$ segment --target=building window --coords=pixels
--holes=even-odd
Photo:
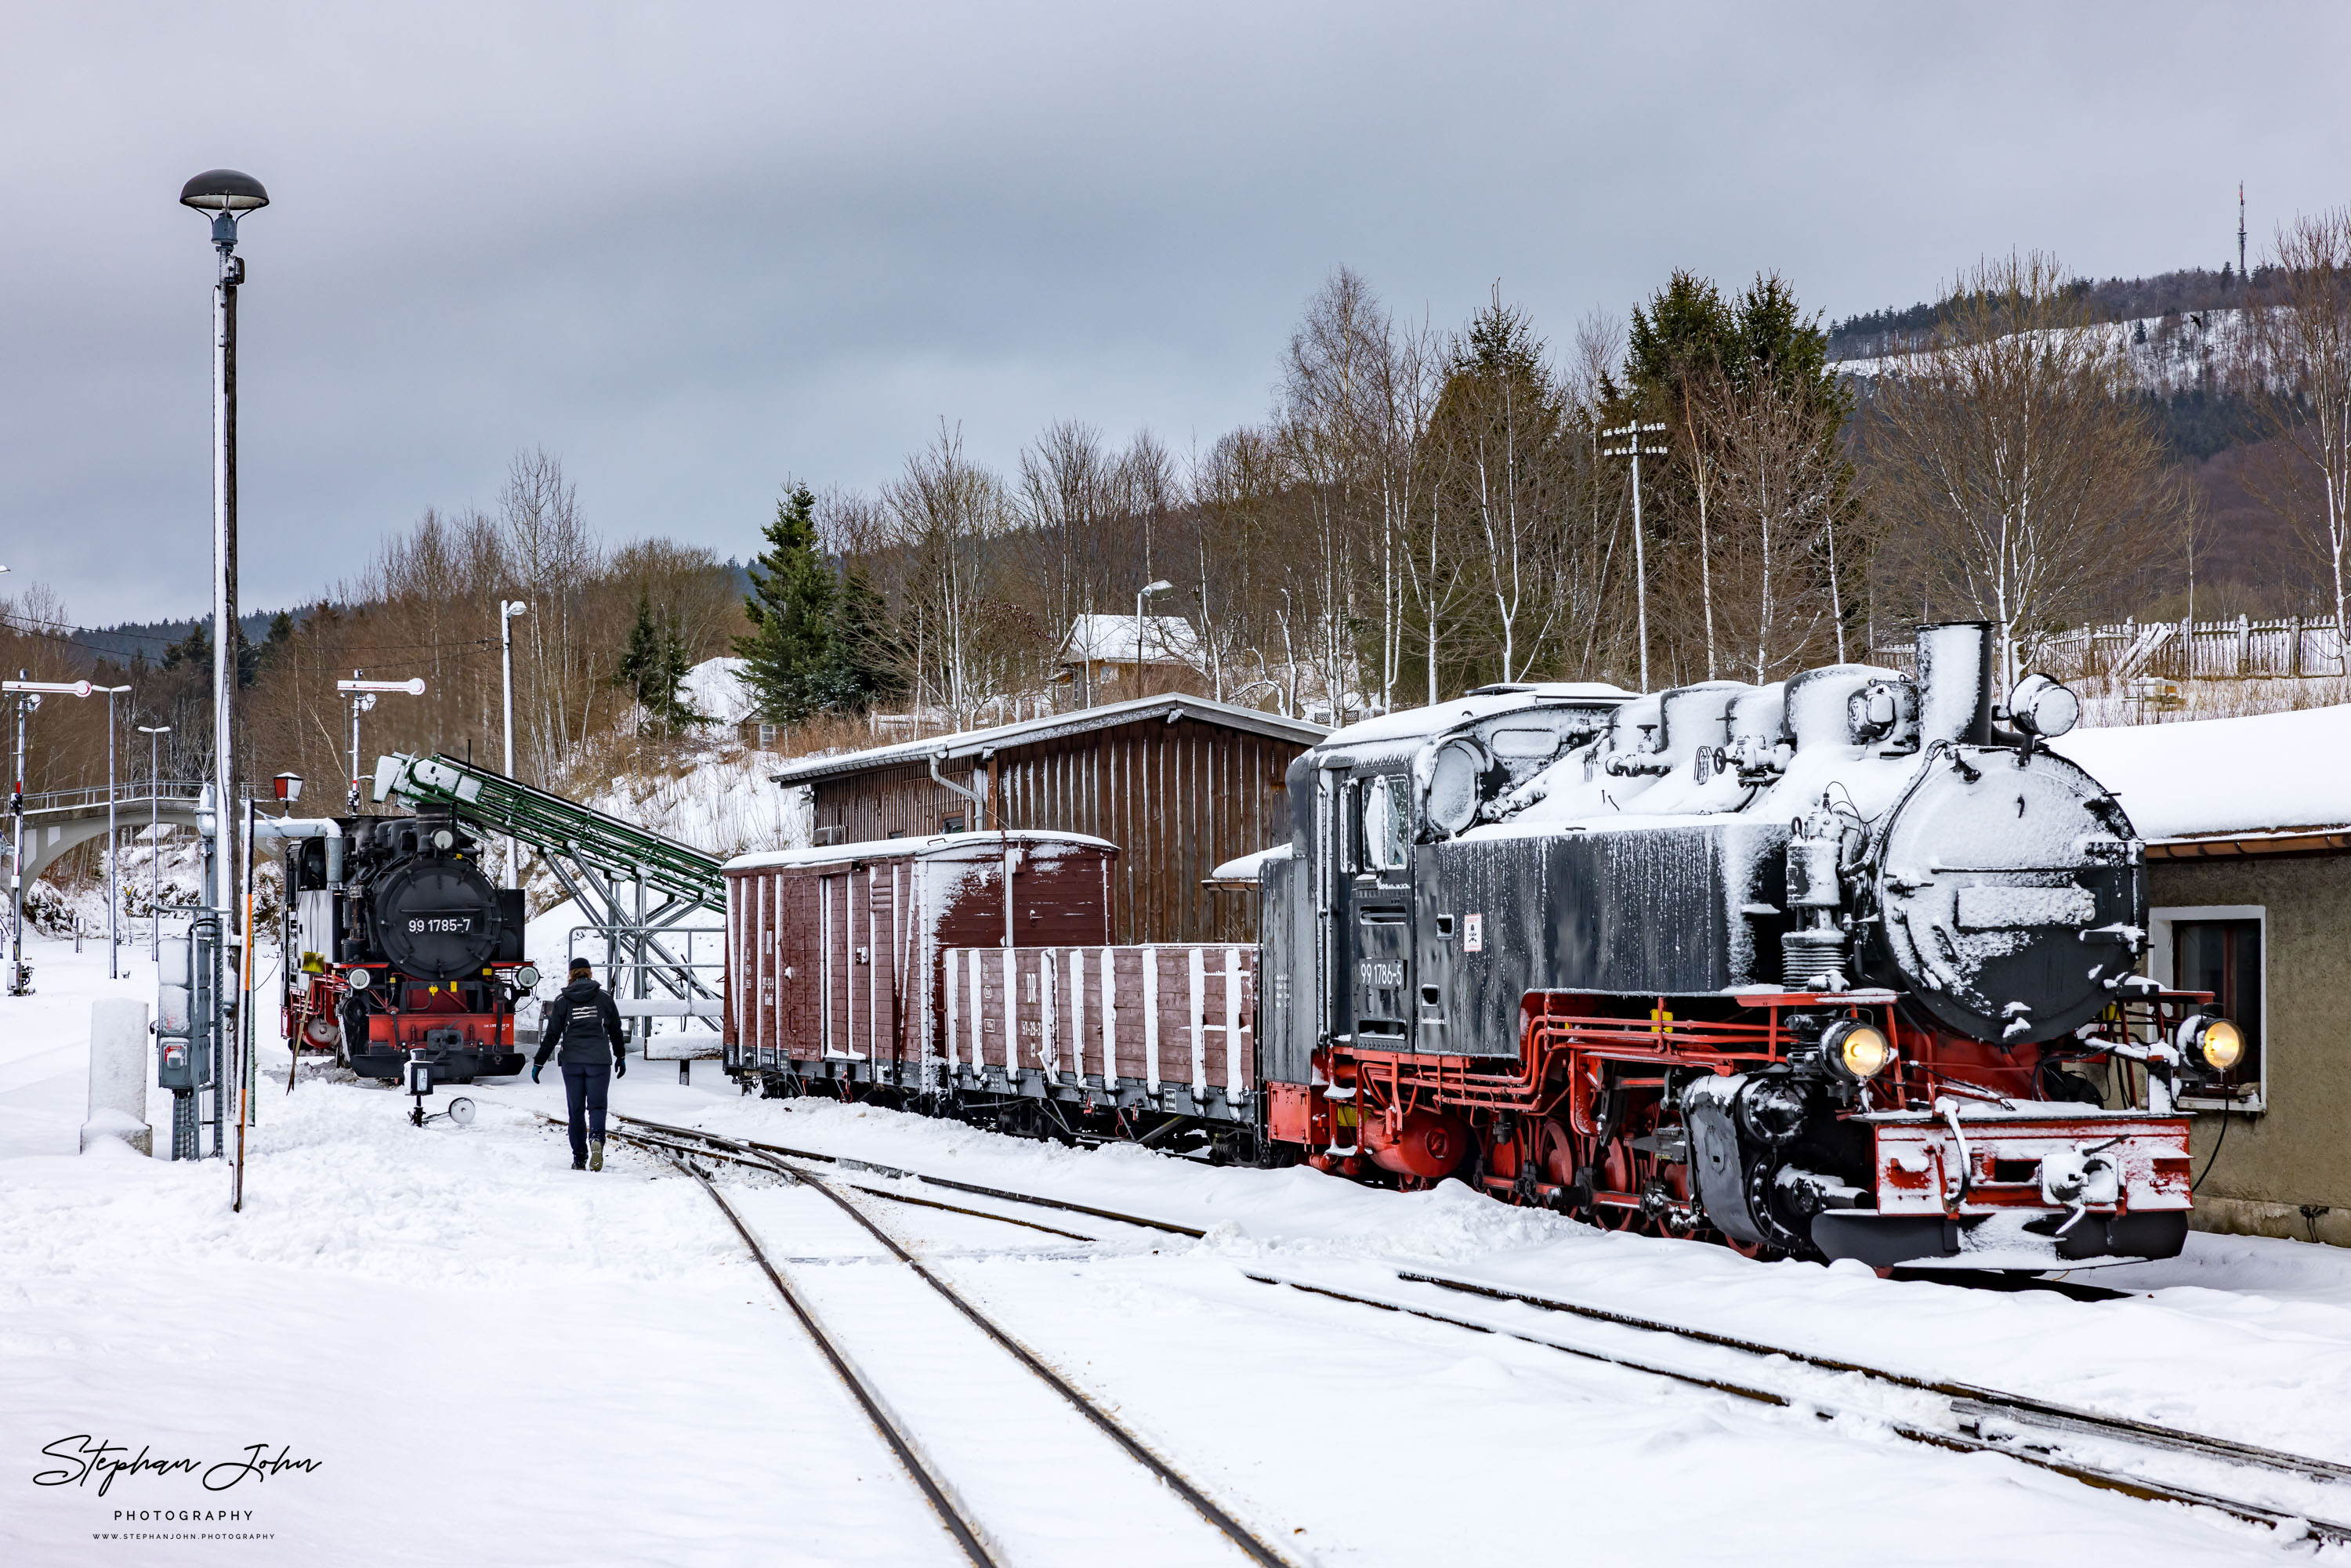
[[[942,831],[946,833],[959,833],[965,831],[965,819],[961,816],[949,816],[945,819]]]
[[[2151,910],[2153,946],[2151,973],[2174,989],[2211,993],[2214,1009],[2243,1030],[2246,1055],[2232,1075],[2235,1092],[2226,1097],[2211,1092],[2182,1096],[2181,1104],[2216,1110],[2226,1104],[2249,1112],[2263,1109],[2266,1096],[2265,1046],[2266,1023],[2265,911],[2260,906],[2206,906]]]

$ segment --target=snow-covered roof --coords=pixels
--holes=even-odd
[[[738,856],[723,863],[722,872],[831,863],[845,860],[998,852],[1006,844],[1070,845],[1116,850],[1108,841],[1082,833],[1033,830],[1008,830],[930,835],[918,839],[899,838],[811,848],[758,852]]]
[[[1132,615],[1081,614],[1075,617],[1056,657],[1065,662],[1090,660],[1126,664],[1137,663],[1138,618]],[[1169,616],[1147,616],[1141,619],[1144,663],[1174,663],[1191,666],[1200,662],[1202,654],[1195,631],[1186,618]]]
[[[756,713],[756,699],[739,677],[748,663],[741,658],[722,656],[706,660],[694,666],[680,679],[678,691],[686,705],[714,723],[735,726]]]
[[[1221,883],[1259,882],[1261,878],[1262,868],[1269,862],[1291,858],[1294,852],[1294,845],[1285,843],[1230,860],[1217,866],[1207,880]]]
[[[2053,745],[2116,794],[2140,836],[2149,841],[2329,828],[2351,824],[2351,705],[2294,712],[2075,731]]]
[[[971,758],[998,749],[1039,743],[1068,735],[1156,719],[1166,722],[1184,716],[1309,747],[1327,734],[1324,727],[1196,696],[1165,694],[942,737],[932,737],[787,765],[770,776],[775,782],[789,786],[877,768],[915,763],[934,755],[945,760]]]
[[[1541,706],[1588,702],[1612,706],[1630,699],[1634,695],[1615,686],[1598,683],[1541,683],[1487,689],[1434,706],[1402,710],[1368,718],[1334,732],[1329,738],[1332,745],[1358,745],[1413,738],[1437,734],[1462,722]]]

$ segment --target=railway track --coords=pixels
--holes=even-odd
[[[1516,1340],[1578,1357],[1766,1405],[1830,1415],[1860,1414],[1910,1442],[1952,1451],[1991,1453],[2096,1488],[2140,1499],[2208,1509],[2241,1521],[2270,1526],[2283,1536],[2333,1544],[2351,1542],[2351,1526],[2268,1502],[2247,1500],[2205,1488],[2148,1478],[2068,1454],[2065,1440],[2111,1444],[2126,1450],[2183,1457],[2268,1478],[2335,1485],[2351,1482],[2351,1466],[1962,1382],[1927,1379],[1781,1345],[1446,1275],[1395,1268],[1397,1281],[1608,1325],[1670,1343],[1698,1345],[1759,1364],[1779,1361],[1937,1401],[1948,1422],[1889,1420],[1879,1411],[1849,1410],[1820,1393],[1580,1343],[1411,1301],[1384,1299],[1278,1274],[1244,1270],[1250,1280],[1353,1305]],[[652,1137],[701,1147],[745,1163],[768,1155],[780,1170],[786,1158],[818,1161],[988,1197],[1195,1238],[1204,1231],[1162,1219],[945,1178],[924,1173],[622,1117]],[[1008,1224],[1029,1224],[1014,1217],[862,1187],[875,1197],[945,1208]]]
[[[695,1180],[720,1210],[769,1281],[850,1391],[965,1555],[980,1568],[1004,1568],[1004,1551],[930,1455],[926,1448],[800,1291],[769,1257],[750,1228],[698,1162],[707,1160],[764,1170],[823,1196],[1026,1372],[1049,1388],[1260,1568],[1293,1568],[1290,1561],[1201,1490],[1144,1439],[990,1317],[859,1206],[849,1191],[1009,1224],[1078,1240],[1098,1239],[1012,1217],[841,1183],[791,1161],[793,1156],[853,1166],[816,1153],[773,1148],[627,1117],[614,1117],[630,1126],[608,1129],[608,1136],[647,1151]]]

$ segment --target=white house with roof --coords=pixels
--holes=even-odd
[[[2147,973],[2168,987],[2207,992],[2247,1034],[2248,1052],[2231,1093],[2190,1098],[2198,1227],[2351,1244],[2351,706],[2294,712],[2076,731],[2053,744],[2115,793],[2147,847],[2149,898]]]
[[[1120,700],[1140,695],[1146,684],[1160,689],[1206,671],[1206,653],[1191,623],[1183,617],[1082,614],[1076,616],[1054,656],[1056,683],[1072,683],[1082,703]]]

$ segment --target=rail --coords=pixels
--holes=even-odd
[[[2117,1470],[2067,1457],[2059,1445],[2068,1437],[2090,1438],[2292,1479],[2337,1485],[2351,1481],[2351,1465],[1953,1380],[1931,1380],[1776,1344],[1453,1277],[1397,1268],[1398,1281],[1552,1312],[1753,1358],[1760,1363],[1792,1364],[1942,1401],[1947,1427],[1889,1416],[1881,1404],[1844,1408],[1814,1390],[1794,1390],[1571,1343],[1502,1323],[1442,1312],[1422,1302],[1367,1296],[1299,1279],[1249,1270],[1247,1278],[1339,1301],[1517,1341],[1775,1407],[1851,1414],[1910,1441],[1947,1450],[1996,1455],[2099,1489],[2140,1499],[2203,1508],[2276,1530],[2282,1537],[2351,1544],[2351,1524]],[[764,1149],[1026,1204],[1196,1236],[1201,1232],[1168,1222],[804,1150],[791,1150],[624,1116],[622,1120],[731,1159],[754,1159]],[[2034,1437],[2011,1437],[2006,1427],[2023,1428]],[[795,1179],[813,1180],[813,1173],[796,1171]],[[861,1188],[901,1201],[906,1197]]]
[[[695,1179],[720,1207],[776,1288],[844,1379],[975,1564],[996,1568],[988,1537],[935,1469],[923,1462],[919,1445],[856,1364],[771,1262],[716,1186],[691,1163],[705,1149],[735,1165],[756,1163],[826,1197],[1008,1355],[1059,1396],[1261,1568],[1290,1568],[1290,1562],[1199,1489],[1123,1423],[996,1322],[821,1175],[763,1151],[759,1145],[692,1129],[668,1128],[699,1147],[689,1150],[632,1133],[615,1131],[609,1135],[648,1147]],[[660,1126],[633,1118],[621,1118],[638,1125]]]

